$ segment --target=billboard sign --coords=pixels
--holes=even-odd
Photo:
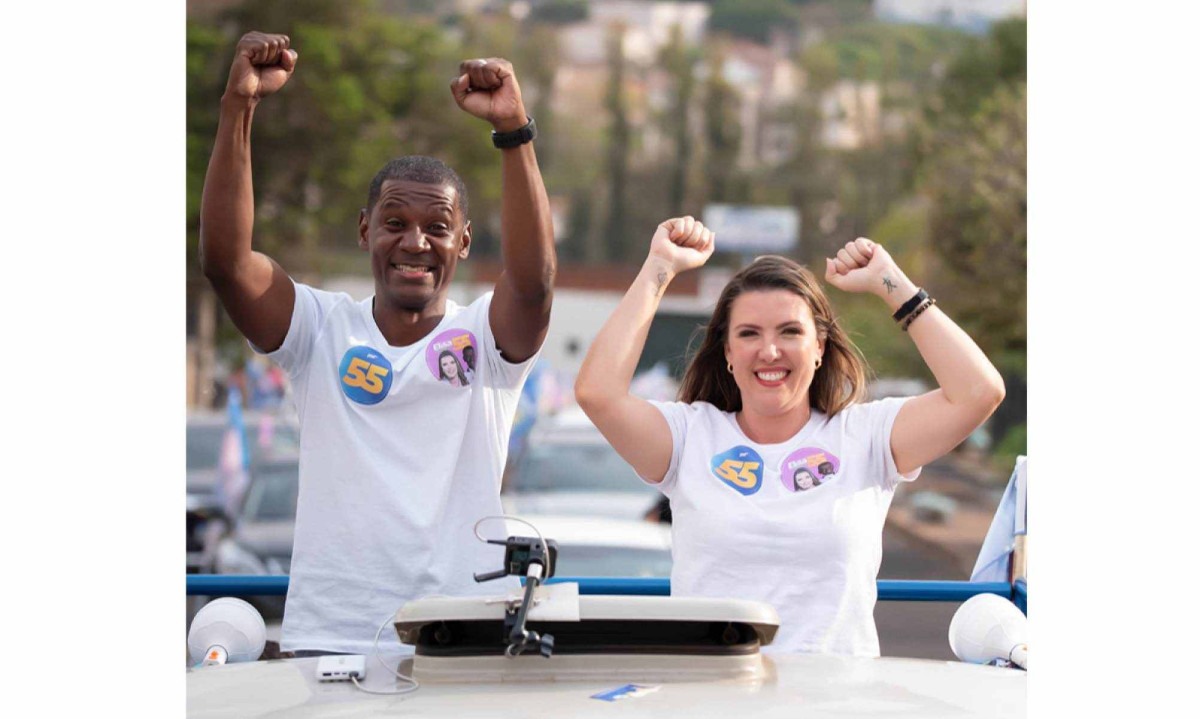
[[[792,207],[780,206],[709,204],[705,208],[702,220],[716,235],[717,249],[722,252],[743,253],[786,253],[798,249],[801,219],[798,210]]]

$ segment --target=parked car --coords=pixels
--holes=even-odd
[[[226,499],[221,492],[221,451],[230,426],[226,413],[191,413],[187,418],[186,437],[186,538],[187,572],[192,573],[210,571],[214,563],[215,539],[226,533],[232,520]],[[243,418],[252,462],[263,462],[279,456],[293,456],[298,452],[299,442],[298,424],[291,415],[247,413]]]
[[[672,563],[671,550],[671,531],[668,526],[644,521],[601,517],[521,515],[523,519],[537,527],[543,537],[555,540],[559,547],[556,568],[556,575],[568,577],[669,577]],[[508,535],[534,536],[529,527],[523,523],[509,521]],[[480,527],[482,533],[486,533],[488,525]]]
[[[873,401],[891,397],[903,397],[918,396],[927,392],[931,389],[923,379],[914,378],[880,377],[875,379],[868,384],[868,399]]]
[[[230,426],[227,414],[214,412],[189,413],[186,429],[186,448],[187,490],[189,494],[209,494],[216,490],[219,477],[221,449]],[[242,418],[251,459],[293,455],[299,451],[299,428],[296,420],[291,413],[269,414],[246,412]]]
[[[237,517],[233,522],[231,531],[216,543],[212,572],[219,574],[257,575],[288,575],[290,571],[298,490],[299,467],[297,457],[265,460],[252,466],[248,486]],[[267,620],[282,617],[283,597],[253,597],[251,603],[255,605]]]
[[[576,407],[539,421],[533,428],[528,439],[516,457],[511,459],[503,483],[502,500],[506,513],[513,514],[596,516],[642,520],[654,509],[661,495],[655,488],[641,481],[630,465],[622,459],[581,410]]]

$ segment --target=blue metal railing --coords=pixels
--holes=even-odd
[[[1013,595],[1011,599],[1022,612],[1027,614],[1027,583],[1026,579],[1022,578],[1016,580],[1013,585]]]
[[[1022,579],[1011,585],[1005,582],[939,581],[917,580],[877,580],[878,599],[884,601],[930,601],[961,602],[978,594],[996,594],[1011,600],[1025,613],[1027,602],[1026,581]],[[187,574],[187,595],[254,596],[286,595],[289,579],[287,575],[231,575]],[[578,582],[581,595],[621,595],[666,596],[670,595],[670,580],[665,578],[552,577],[547,583]]]

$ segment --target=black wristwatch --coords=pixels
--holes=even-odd
[[[528,117],[528,123],[522,127],[512,131],[502,133],[493,131],[491,135],[493,144],[496,148],[502,149],[513,148],[529,142],[535,139],[537,135],[537,129],[533,118]]]

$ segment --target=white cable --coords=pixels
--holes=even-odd
[[[478,540],[485,542],[489,541],[478,533],[478,527],[484,522],[491,519],[507,519],[519,522],[529,527],[534,531],[541,543],[544,551],[547,556],[547,561],[549,561],[549,548],[543,536],[538,528],[530,522],[520,517],[509,515],[490,515],[482,518],[474,524],[473,531]],[[543,567],[542,574],[547,574],[550,567]]]
[[[381,691],[369,689],[359,684],[357,676],[351,676],[350,678],[355,687],[361,691],[368,694],[394,696],[395,695],[407,694],[415,691],[416,687],[413,687],[398,691]]]
[[[359,684],[356,677],[350,677],[353,684],[361,691],[372,694],[385,695],[396,695],[412,693],[421,686],[414,678],[401,674],[384,662],[379,652],[378,643],[384,627],[394,618],[390,614],[381,624],[375,636],[373,647],[373,655],[382,666],[400,679],[411,684],[411,686],[397,691],[390,691],[386,692],[368,689]]]

